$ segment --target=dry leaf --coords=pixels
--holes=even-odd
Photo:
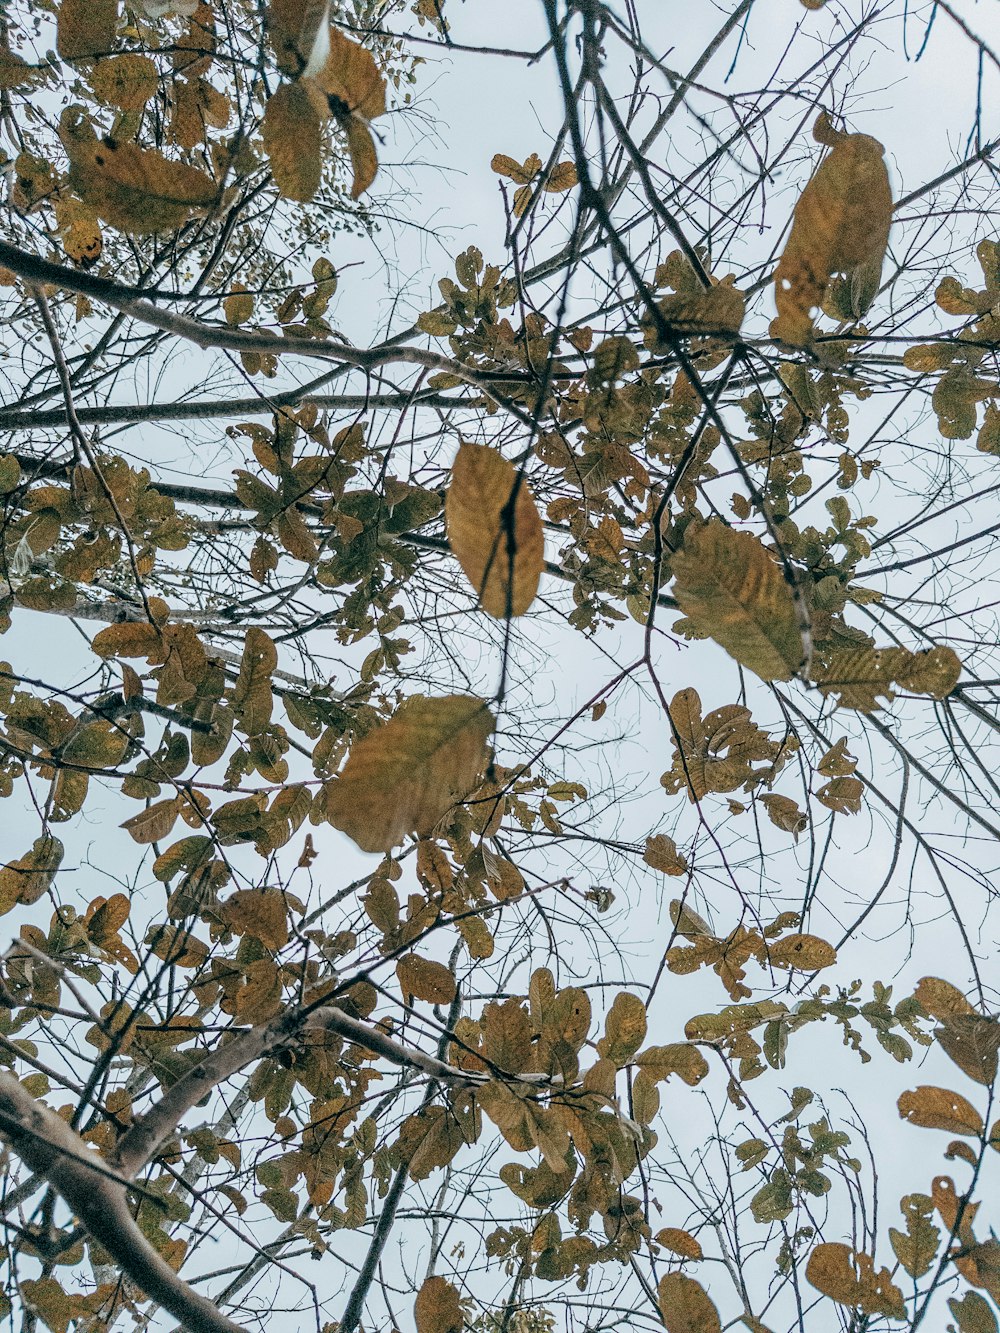
[[[813,312],[823,306],[831,276],[836,273],[850,275],[864,267],[880,273],[892,216],[892,199],[882,145],[875,139],[861,133],[841,136],[808,184],[796,205],[791,233],[775,273],[775,292],[778,315],[771,325],[771,336],[790,345],[806,345],[813,337]],[[877,289],[878,277],[865,285]]]
[[[721,1321],[716,1307],[700,1283],[680,1272],[672,1272],[665,1275],[660,1281],[658,1289],[658,1301],[663,1322],[668,1333],[721,1333]]]
[[[841,1304],[859,1308],[864,1314],[884,1314],[901,1320],[905,1314],[902,1292],[892,1283],[889,1271],[883,1268],[876,1272],[871,1256],[853,1250],[841,1243],[825,1243],[817,1246],[810,1255],[806,1270],[807,1280],[820,1292]]]
[[[364,851],[387,851],[402,841],[408,832],[428,836],[446,813],[478,785],[488,760],[487,740],[495,725],[491,712],[481,701],[469,696],[453,695],[440,698],[412,697],[404,702],[388,722],[354,744],[340,776],[324,792],[325,812],[329,822],[349,835]]]
[[[412,953],[403,957],[397,962],[396,974],[405,997],[412,997],[435,1004],[449,1004],[456,994],[456,982],[451,969],[440,963]]]
[[[803,663],[804,649],[793,594],[777,561],[756,537],[715,520],[703,525],[692,525],[685,533],[682,549],[673,556],[674,594],[682,610],[700,633],[710,636],[737,661],[765,680],[790,680]]]
[[[442,1277],[434,1276],[424,1281],[417,1295],[414,1307],[414,1317],[417,1333],[460,1333],[465,1326],[458,1293],[452,1284]]]
[[[278,951],[288,943],[289,935],[286,903],[284,896],[278,889],[244,889],[236,892],[219,907],[218,914],[223,923],[239,935],[251,935],[268,949]]]
[[[662,1228],[655,1236],[654,1240],[681,1257],[691,1260],[699,1260],[703,1258],[703,1250],[698,1240],[685,1230],[672,1227]]]
[[[900,1117],[912,1124],[923,1127],[941,1129],[949,1132],[975,1136],[982,1132],[984,1125],[981,1115],[966,1098],[950,1090],[923,1084],[914,1090],[905,1092],[900,1096],[897,1103]]]
[[[215,181],[201,169],[169,160],[156,150],[140,148],[137,144],[108,138],[99,140],[88,122],[70,110],[63,113],[59,133],[70,162],[69,177],[71,185],[100,218],[125,233],[138,235],[178,228],[194,214],[208,210],[217,202],[218,191]]]
[[[1000,1047],[1000,1020],[978,1014],[954,1013],[944,1017],[934,1034],[940,1046],[964,1073],[978,1083],[989,1086],[994,1083],[998,1070],[998,1051]]]
[[[304,202],[312,199],[320,185],[322,162],[322,129],[320,116],[303,82],[282,84],[271,96],[266,104],[262,127],[263,142],[279,192],[283,197]]]
[[[529,485],[499,453],[486,446],[464,443],[456,456],[446,500],[446,520],[449,545],[476,591],[483,609],[496,618],[525,614],[534,599],[544,563],[542,524]]]
[[[654,869],[669,876],[680,876],[685,874],[688,868],[688,862],[678,851],[676,844],[668,835],[659,834],[647,837],[643,860]]]
[[[108,53],[114,44],[118,18],[118,0],[61,0],[58,12],[57,37],[57,51],[62,58],[71,62]]]

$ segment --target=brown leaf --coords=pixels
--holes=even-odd
[[[35,840],[30,851],[20,858],[6,863],[0,871],[0,914],[6,913],[17,903],[28,905],[35,903],[49,888],[62,861],[64,849],[60,840],[50,835],[43,835]]]
[[[142,844],[157,842],[168,836],[172,829],[180,812],[180,802],[176,796],[156,802],[123,822],[120,826],[128,832],[135,842]]]
[[[966,1098],[950,1090],[923,1084],[914,1090],[905,1092],[898,1099],[899,1116],[910,1123],[923,1127],[941,1129],[954,1133],[975,1136],[982,1132],[984,1125],[981,1115]]]
[[[942,1022],[954,1015],[973,1015],[976,1011],[962,992],[950,982],[934,977],[924,977],[919,981],[913,996],[930,1016]]]
[[[305,72],[317,46],[317,39],[325,40],[329,19],[329,0],[271,0],[267,8],[266,25],[279,70],[290,78],[297,78]]]
[[[262,128],[263,143],[279,193],[286,198],[306,202],[312,199],[319,187],[322,167],[322,132],[320,116],[303,82],[282,84],[266,102]]]
[[[461,1308],[459,1294],[451,1283],[439,1276],[433,1276],[424,1281],[417,1295],[414,1307],[414,1317],[417,1333],[462,1333],[465,1323]]]
[[[449,968],[439,962],[411,953],[399,959],[396,966],[397,977],[404,995],[436,1004],[449,1004],[456,994],[455,977]]]
[[[704,525],[692,525],[686,530],[682,549],[673,555],[674,594],[682,611],[698,629],[721,645],[734,659],[766,681],[791,679],[803,662],[804,648],[793,595],[780,565],[755,535],[730,528],[717,519]]]
[[[91,86],[99,100],[124,110],[139,111],[156,94],[158,85],[158,73],[156,65],[148,56],[129,53],[98,61],[91,77]]]
[[[836,951],[828,942],[816,936],[808,934],[790,934],[768,944],[768,955],[771,965],[811,971],[832,966],[836,961]]]
[[[771,326],[771,336],[791,345],[806,345],[813,337],[813,312],[823,305],[830,279],[836,273],[850,274],[863,267],[881,270],[892,216],[892,200],[882,144],[868,135],[852,134],[840,137],[803,192],[795,208],[792,230],[775,274],[775,296],[778,314]]]
[[[902,1293],[892,1282],[889,1271],[883,1268],[876,1272],[871,1256],[853,1250],[841,1243],[824,1243],[817,1246],[810,1255],[806,1270],[807,1280],[820,1292],[841,1304],[859,1308],[864,1314],[884,1314],[901,1320],[905,1315]]]
[[[541,520],[528,484],[498,452],[486,446],[463,443],[456,456],[446,500],[446,520],[449,545],[475,590],[485,612],[499,619],[526,613],[535,596],[544,563],[543,533]]]
[[[661,1229],[655,1236],[654,1240],[682,1258],[693,1260],[699,1260],[703,1258],[703,1251],[699,1241],[688,1232],[682,1229],[671,1227]]]
[[[286,945],[289,938],[287,905],[283,894],[278,889],[264,889],[237,890],[217,911],[223,923],[239,935],[247,934],[255,938],[268,949],[278,951]]]
[[[1000,1047],[1000,1022],[995,1018],[972,1013],[953,1013],[944,1017],[934,1035],[944,1051],[964,1073],[975,1081],[990,1087],[996,1079],[998,1068],[998,1051]]]
[[[443,817],[478,784],[488,760],[487,740],[495,725],[492,714],[481,701],[470,696],[454,695],[441,698],[414,696],[405,701],[388,722],[354,744],[342,772],[324,791],[323,804],[328,821],[348,834],[364,851],[387,851],[402,841],[408,832],[428,836]]]
[[[598,1044],[599,1054],[620,1068],[629,1062],[646,1036],[647,1026],[646,1008],[638,996],[623,991],[617,995],[607,1016],[604,1038]]]
[[[196,213],[203,213],[216,204],[219,192],[215,180],[199,168],[168,160],[156,150],[140,148],[137,144],[110,138],[98,139],[90,124],[70,108],[61,117],[59,134],[69,158],[69,182],[100,218],[124,233],[136,235],[176,229]]]
[[[688,868],[688,863],[684,856],[679,853],[675,841],[667,835],[659,834],[647,838],[643,860],[654,869],[669,876],[680,876],[685,874]]]
[[[118,0],[61,0],[58,13],[57,34],[57,51],[63,59],[72,62],[110,52],[114,44],[118,18]]]
[[[680,1272],[670,1272],[659,1281],[658,1300],[661,1314],[667,1333],[721,1333],[721,1321],[716,1307],[700,1283]]]

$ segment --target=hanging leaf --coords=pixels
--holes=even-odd
[[[273,708],[271,677],[277,666],[277,653],[274,643],[264,630],[251,626],[246,633],[239,675],[233,693],[234,712],[248,736],[255,736],[264,730],[270,722]]]
[[[456,456],[446,500],[446,520],[449,545],[478,595],[482,608],[496,618],[525,614],[535,597],[544,561],[542,524],[530,489],[508,461],[490,447],[464,443]]]
[[[901,1291],[892,1283],[889,1271],[883,1268],[876,1272],[871,1256],[853,1250],[841,1243],[825,1243],[817,1246],[810,1255],[806,1270],[807,1280],[823,1294],[843,1305],[860,1309],[865,1314],[872,1315],[881,1314],[900,1319],[905,1318],[905,1308]]]
[[[991,1086],[997,1077],[1000,1046],[1000,1022],[995,1018],[972,1013],[957,1012],[944,1016],[934,1034],[940,1046],[959,1068],[973,1080],[986,1086]]]
[[[704,525],[691,525],[685,533],[683,548],[673,556],[674,594],[681,608],[699,633],[712,638],[740,663],[765,680],[789,680],[800,669],[804,654],[794,598],[779,564],[756,537],[714,520]]]
[[[356,199],[370,187],[376,176],[378,165],[377,153],[369,122],[386,112],[386,85],[373,54],[367,47],[347,37],[337,29],[330,29],[329,52],[325,65],[316,75],[316,81],[325,96],[332,115],[346,134],[353,173],[351,196]]]
[[[469,696],[454,695],[441,698],[414,696],[404,702],[388,722],[354,744],[340,776],[324,792],[325,812],[329,822],[346,833],[365,851],[388,851],[410,833],[429,836],[443,816],[476,787],[486,767],[488,757],[487,740],[495,726],[492,714],[481,701]]]
[[[322,133],[321,118],[304,84],[297,82],[281,85],[267,101],[262,126],[263,141],[277,188],[283,197],[304,202],[311,200],[319,188],[322,166]]]
[[[329,0],[271,0],[267,7],[266,26],[279,70],[288,77],[297,78],[305,73],[312,74],[321,66],[328,50],[329,18]]]
[[[929,1271],[936,1256],[940,1240],[940,1231],[930,1220],[934,1207],[932,1197],[920,1194],[912,1194],[904,1197],[900,1204],[906,1223],[905,1233],[895,1228],[889,1228],[890,1243],[897,1258],[909,1275],[914,1278],[919,1278]]]
[[[400,959],[396,966],[397,977],[404,995],[436,1004],[449,1004],[456,994],[456,980],[450,969],[443,964],[412,953]]]
[[[775,273],[775,296],[778,314],[770,329],[773,338],[792,345],[807,345],[813,337],[813,313],[823,305],[832,275],[866,269],[880,275],[892,217],[892,197],[881,143],[866,134],[839,135],[830,152],[804,190],[796,206],[791,232]],[[877,291],[879,276],[865,284]],[[830,141],[820,121],[820,134]]]
[[[195,214],[210,210],[219,199],[215,181],[199,168],[168,160],[155,149],[144,149],[134,143],[110,138],[98,139],[88,122],[71,108],[63,113],[58,134],[68,155],[70,183],[84,201],[90,205],[101,219],[124,233],[136,235],[176,229]]]
[[[954,1133],[976,1136],[982,1132],[984,1125],[979,1113],[966,1098],[950,1090],[923,1084],[914,1090],[905,1092],[898,1099],[899,1116],[910,1123],[923,1127],[941,1129]]]
[[[680,1272],[671,1272],[661,1278],[658,1289],[658,1300],[660,1311],[667,1333],[721,1333],[721,1321],[716,1307],[700,1283]]]
[[[998,1325],[997,1318],[986,1299],[977,1292],[968,1290],[962,1298],[948,1298],[948,1305],[953,1317],[957,1320],[958,1333],[998,1333]]]
[[[458,1293],[452,1284],[442,1277],[434,1275],[424,1281],[417,1295],[414,1307],[414,1317],[417,1333],[461,1333],[465,1325]]]

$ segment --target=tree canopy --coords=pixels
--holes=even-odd
[[[503,6],[424,0],[9,0],[0,16],[0,138],[6,158],[1,257],[0,789],[2,820],[0,1026],[4,1311],[24,1333],[140,1327],[243,1333],[284,1322],[320,1333],[517,1333],[645,1327],[683,1333],[1000,1328],[997,915],[1000,693],[996,472],[1000,446],[1000,258],[995,17],[971,0],[520,1]]]

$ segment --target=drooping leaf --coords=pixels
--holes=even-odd
[[[647,1025],[646,1008],[638,996],[623,991],[617,995],[607,1016],[605,1036],[597,1045],[600,1055],[620,1068],[629,1062],[646,1036]]]
[[[35,903],[50,887],[61,864],[64,852],[63,843],[57,838],[45,833],[35,840],[30,851],[20,858],[6,863],[0,871],[0,914],[8,912],[17,903],[28,905]]]
[[[414,696],[404,702],[388,722],[354,744],[342,773],[326,788],[324,809],[329,822],[348,834],[365,851],[388,851],[410,832],[428,836],[446,813],[477,786],[488,760],[487,740],[494,728],[494,717],[481,701],[469,696],[454,695],[441,698]]]
[[[658,1289],[658,1300],[661,1316],[668,1333],[721,1333],[722,1324],[716,1306],[700,1283],[680,1272],[671,1272],[661,1278]]]
[[[715,520],[686,530],[682,548],[673,557],[671,567],[675,577],[674,594],[682,610],[698,630],[718,642],[735,660],[765,680],[789,680],[801,666],[804,657],[803,642],[794,597],[779,563],[751,533],[735,530]]]
[[[414,1317],[417,1333],[461,1333],[465,1325],[458,1293],[454,1286],[443,1277],[433,1276],[424,1281],[417,1295],[414,1307]]]
[[[321,67],[326,55],[329,26],[329,0],[270,0],[267,7],[266,26],[279,69],[284,74],[294,79],[306,73],[311,74]]]
[[[834,273],[850,274],[867,267],[877,275],[867,285],[876,291],[892,219],[892,199],[882,145],[871,136],[860,134],[838,135],[830,152],[804,190],[795,208],[793,226],[775,274],[775,296],[778,313],[770,328],[773,337],[791,345],[806,345],[813,337],[813,312],[823,306],[829,282]]]
[[[1000,1042],[1000,1022],[995,1018],[973,1013],[952,1013],[944,1016],[934,1034],[939,1044],[958,1067],[973,1080],[986,1086],[991,1086],[997,1077]]]
[[[667,835],[659,834],[647,838],[643,859],[651,867],[669,876],[677,876],[684,875],[688,868],[688,863],[684,856],[679,853],[675,841]]]
[[[446,519],[449,545],[476,591],[483,609],[496,618],[525,614],[534,599],[544,564],[542,524],[530,489],[508,461],[488,446],[462,443],[454,463],[446,501]]]
[[[304,82],[282,84],[271,96],[266,104],[262,128],[263,141],[277,188],[283,197],[304,202],[312,199],[319,187],[322,168],[322,125],[320,116]]]

